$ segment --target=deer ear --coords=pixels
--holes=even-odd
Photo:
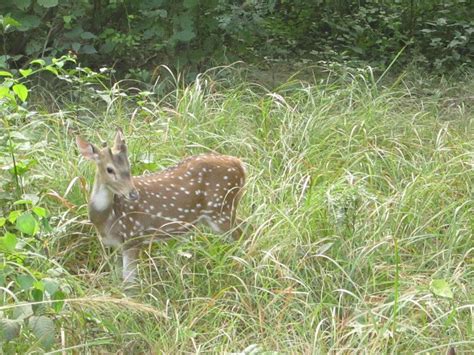
[[[98,160],[99,156],[98,149],[92,144],[86,141],[80,137],[76,135],[76,143],[78,147],[80,152],[83,156],[85,158],[89,160]]]
[[[113,150],[115,153],[126,152],[127,149],[124,137],[123,132],[121,128],[117,128],[116,134],[115,137]]]

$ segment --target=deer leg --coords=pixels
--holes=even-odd
[[[237,241],[241,238],[243,231],[241,227],[243,223],[243,221],[237,218],[236,218],[233,224],[233,227],[232,236],[235,241]]]
[[[224,220],[217,218],[207,217],[203,220],[205,220],[209,227],[216,233],[222,234],[228,232],[232,230],[232,237],[235,241],[239,240],[242,234],[242,229],[238,226],[241,222],[240,220],[232,221],[228,220],[222,221]]]
[[[139,249],[132,247],[130,248],[124,248],[122,257],[123,267],[123,280],[125,283],[134,281],[136,275],[138,259]]]

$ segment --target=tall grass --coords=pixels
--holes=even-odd
[[[59,322],[62,335],[58,335],[54,350],[68,349],[88,353],[103,352],[144,353],[271,351],[295,353],[390,353],[443,352],[451,346],[466,353],[474,348],[473,187],[474,152],[473,87],[471,75],[462,83],[403,77],[381,85],[369,71],[331,73],[323,79],[293,80],[271,90],[242,80],[230,70],[214,71],[185,86],[176,81],[174,90],[166,96],[131,96],[132,89],[113,91],[77,97],[59,94],[46,112],[43,102],[38,103],[38,113],[19,129],[34,138],[39,148],[28,153],[39,162],[35,169],[41,181],[26,188],[36,191],[55,192],[76,207],[69,209],[55,200],[43,200],[54,214],[54,230],[47,241],[51,260],[66,270],[77,303],[70,302]],[[135,175],[171,165],[188,155],[212,151],[239,156],[246,162],[249,177],[239,214],[250,225],[241,241],[232,244],[202,227],[185,238],[155,246],[141,254],[139,285],[133,296],[125,297],[115,265],[117,254],[104,248],[87,220],[85,181],[90,186],[93,176],[93,168],[79,159],[72,139],[77,132],[96,141],[111,138],[115,125],[124,127]],[[446,279],[454,293],[453,299],[437,296],[429,286],[433,279]],[[166,317],[156,316],[150,309],[161,311]]]

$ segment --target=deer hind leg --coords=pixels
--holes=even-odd
[[[220,234],[226,233],[227,232],[232,231],[232,236],[234,240],[238,240],[242,233],[241,229],[239,227],[235,228],[233,223],[225,218],[225,216],[221,216],[217,214],[215,215],[209,215],[203,216],[202,220],[211,228],[213,232]]]
[[[241,226],[243,225],[243,221],[239,219],[235,218],[234,220],[232,234],[233,239],[236,241],[240,239],[243,233],[242,227]]]
[[[241,238],[243,231],[242,229],[243,221],[236,217],[237,207],[240,201],[243,191],[242,187],[232,190],[232,192],[226,197],[226,201],[223,207],[224,207],[222,211],[225,215],[225,219],[229,222],[227,230],[232,229],[232,236],[235,241],[239,240]]]
[[[216,233],[222,234],[231,231],[233,240],[237,240],[241,238],[242,232],[240,227],[241,221],[236,218],[235,213],[235,209],[237,200],[234,198],[233,203],[231,198],[230,201],[224,202],[220,208],[215,210],[202,218],[209,227]]]

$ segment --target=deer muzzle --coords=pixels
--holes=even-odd
[[[132,189],[134,190],[131,190],[128,194],[127,198],[130,200],[134,201],[138,200],[139,196],[139,193],[137,189]]]

